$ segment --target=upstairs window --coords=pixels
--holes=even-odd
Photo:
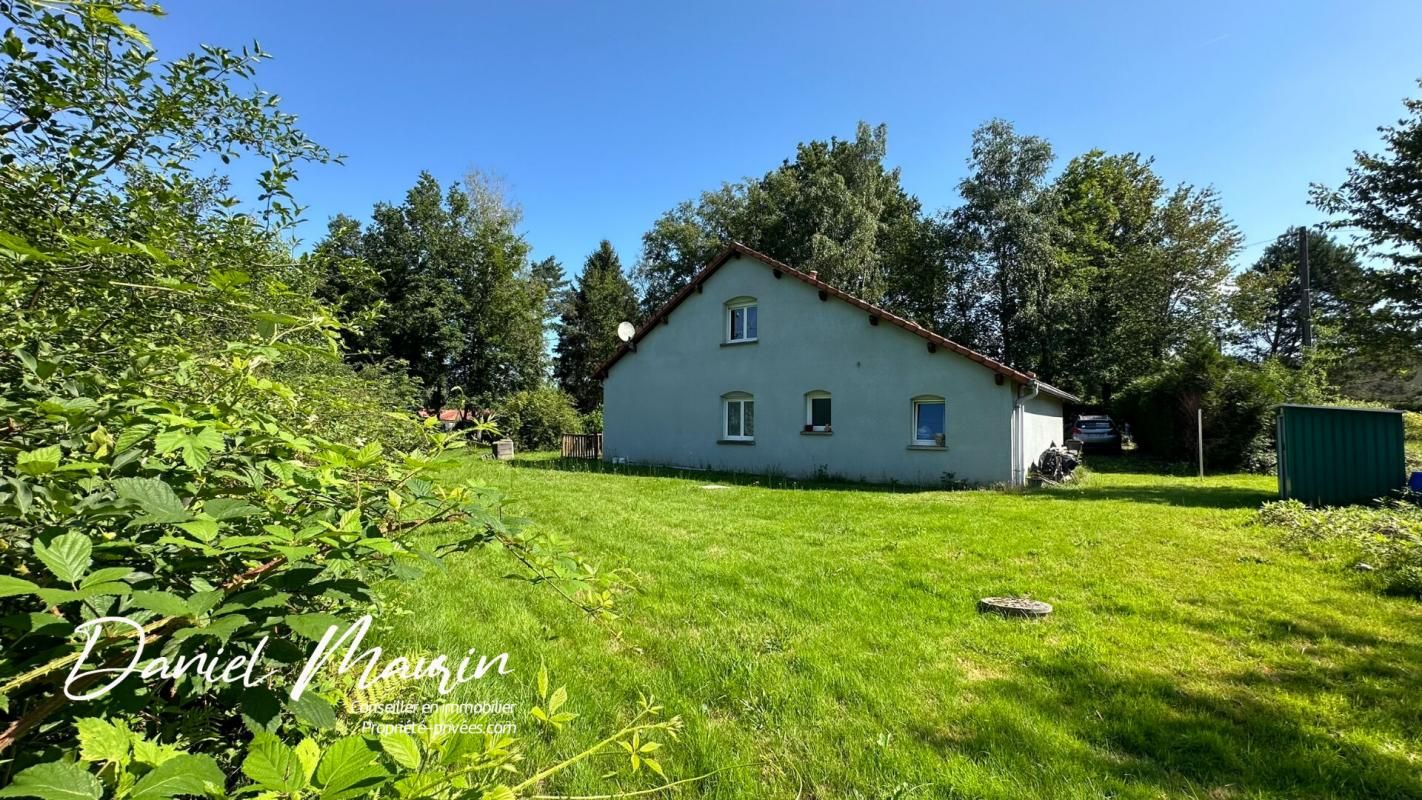
[[[943,398],[934,396],[921,396],[913,400],[913,444],[917,446],[930,446],[943,447],[946,443],[946,406]]]
[[[805,431],[810,432],[829,432],[832,428],[832,400],[830,392],[820,391],[813,391],[806,394],[806,414]]]
[[[758,307],[754,298],[740,298],[727,304],[726,327],[726,342],[731,343],[756,341],[758,337]]]
[[[723,439],[733,441],[754,441],[754,400],[752,395],[738,392],[728,394],[723,397]]]

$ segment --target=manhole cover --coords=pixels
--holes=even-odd
[[[989,597],[979,601],[978,610],[983,613],[996,613],[1004,616],[1015,617],[1040,618],[1049,614],[1054,609],[1049,603],[1024,598],[1002,597]]]

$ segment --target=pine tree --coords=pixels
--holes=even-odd
[[[531,247],[517,231],[519,208],[483,175],[473,174],[461,186],[442,187],[432,175],[423,172],[400,205],[377,204],[365,229],[349,218],[333,219],[329,235],[315,250],[327,272],[317,294],[337,302],[342,313],[351,318],[369,317],[350,357],[363,362],[397,358],[425,388],[427,405],[438,407],[455,391],[481,404],[539,385],[546,378],[545,325],[550,269],[535,270],[527,258]]]
[[[620,322],[636,320],[638,312],[637,297],[610,242],[604,239],[586,261],[583,270],[563,307],[559,325],[559,339],[556,348],[555,378],[561,388],[571,396],[581,412],[591,411],[601,404],[601,385],[594,375],[600,365],[613,354],[619,344],[617,329]]]

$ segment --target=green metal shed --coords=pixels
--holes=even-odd
[[[1312,506],[1334,506],[1365,502],[1385,496],[1404,485],[1406,481],[1402,411],[1286,404],[1278,407],[1276,426],[1277,467],[1280,498],[1297,499]]]

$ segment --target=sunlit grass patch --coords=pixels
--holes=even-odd
[[[577,542],[607,566],[628,566],[645,578],[611,630],[591,623],[549,591],[487,577],[483,552],[458,558],[449,572],[390,590],[392,603],[415,613],[384,635],[395,646],[442,651],[466,647],[509,651],[526,685],[542,659],[569,687],[578,722],[561,735],[569,746],[595,738],[646,690],[688,721],[686,735],[661,762],[679,777],[744,763],[677,796],[730,798],[1422,796],[1422,673],[1422,607],[1410,600],[1377,596],[1350,576],[1274,546],[1268,532],[1250,523],[1259,505],[1273,496],[1274,478],[1245,475],[1198,478],[1131,472],[1129,461],[1109,464],[1078,487],[1026,493],[926,491],[652,470],[612,470],[536,456],[507,464],[471,460],[468,470],[511,496],[510,510]],[[1036,624],[978,615],[975,601],[989,595],[1025,595],[1054,604],[1053,616]],[[548,790],[570,794],[606,792],[591,764]]]

